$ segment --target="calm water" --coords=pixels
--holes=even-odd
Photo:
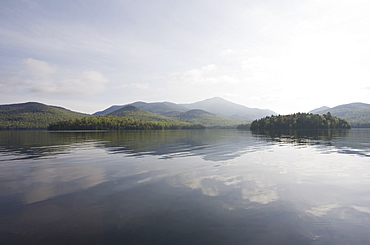
[[[254,134],[248,131],[224,130],[141,131],[127,132],[58,132],[36,131],[0,131],[0,244],[352,244],[370,244],[370,129],[353,129],[345,131],[288,132],[265,134]]]

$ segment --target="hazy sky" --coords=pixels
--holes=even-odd
[[[107,1],[87,0],[2,0],[0,6],[0,104],[5,104],[35,101],[55,105],[82,112],[92,113],[114,104],[120,105],[137,101],[168,101],[178,103],[189,103],[217,96],[246,106],[272,110],[282,114],[308,111],[325,105],[330,106],[354,102],[370,103],[370,0],[224,0],[111,0]]]

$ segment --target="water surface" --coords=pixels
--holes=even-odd
[[[0,131],[0,243],[9,244],[369,244],[370,237],[370,129],[352,129],[343,131],[303,131],[259,133],[233,130],[193,130],[90,132],[4,131]]]

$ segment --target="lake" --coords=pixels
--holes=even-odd
[[[230,129],[199,130],[64,132],[32,131],[0,131],[0,244],[7,244],[285,244],[370,244],[370,129],[354,129],[339,131],[303,131],[264,133],[255,133]]]

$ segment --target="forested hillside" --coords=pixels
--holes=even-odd
[[[202,129],[206,127],[200,125],[178,122],[180,123],[161,122],[147,121],[132,119],[124,117],[110,116],[94,116],[85,118],[56,122],[51,124],[48,128],[50,130],[152,130],[175,129]]]
[[[175,123],[179,123],[179,121],[172,118],[161,116],[157,114],[153,113],[143,110],[131,105],[128,105],[121,108],[106,115],[109,116],[127,117],[128,118],[149,121],[170,122]]]
[[[346,104],[337,106],[332,108],[326,108],[323,110],[317,111],[317,113],[322,114],[330,112],[333,116],[339,117],[344,119],[348,121],[350,123],[351,127],[370,127],[370,104],[360,103],[349,103],[351,104]]]
[[[140,109],[132,105],[128,105],[121,108],[106,115],[110,116],[127,117],[127,118],[143,120],[148,121],[154,121],[174,123],[179,123],[183,122],[195,124],[199,124],[203,125],[207,127],[230,127],[235,126],[241,122],[239,121],[223,117],[201,110],[191,110],[184,112],[177,112],[173,111],[172,113],[167,112],[167,117],[163,116]],[[156,105],[156,109],[163,108],[162,105]]]
[[[44,104],[33,102],[28,102],[26,103],[7,105],[0,105],[0,129],[46,129],[50,123],[56,122],[58,121],[86,117],[90,115],[71,111],[60,107],[50,106]]]
[[[180,112],[184,112],[188,110],[188,109],[180,105],[174,103],[168,102],[158,102],[152,103],[140,102],[137,102],[130,104],[141,109],[154,113],[159,114],[157,115],[168,116],[165,114],[170,113],[175,111]]]
[[[280,116],[282,115],[268,117],[253,121],[250,126],[250,130],[260,130],[295,129],[342,129],[351,128],[348,122],[342,119],[333,116],[329,113],[324,115],[301,113],[295,113],[295,114]]]
[[[139,102],[134,102],[134,103],[126,105],[115,105],[108,108],[102,111],[98,111],[92,115],[107,115],[123,108],[127,106],[133,106],[143,110],[163,116],[168,116],[165,114],[170,113],[175,111],[178,112],[184,112],[188,110],[188,109],[182,106],[169,102],[157,102],[153,103]]]
[[[172,117],[178,120],[191,123],[200,124],[204,125],[208,127],[235,127],[241,122],[239,121],[228,118],[220,116],[201,110],[193,109],[195,110],[190,110],[186,112],[176,114],[171,116]]]

